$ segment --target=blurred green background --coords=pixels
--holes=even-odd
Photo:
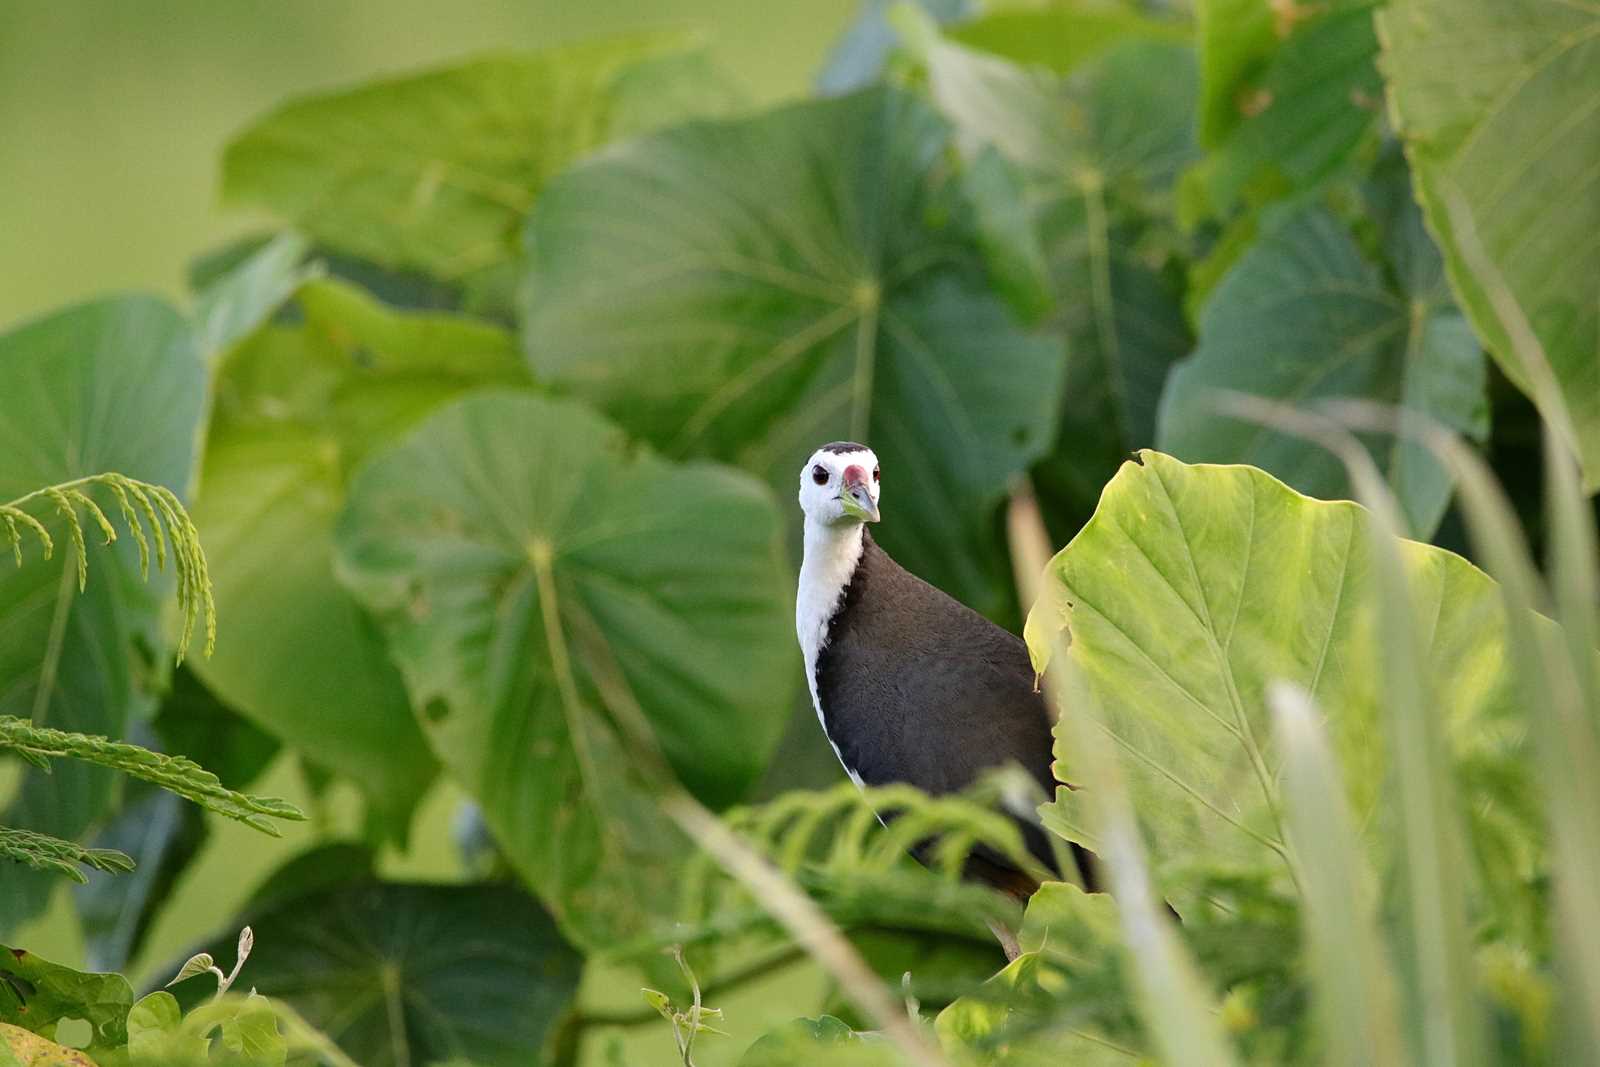
[[[199,252],[261,221],[217,208],[216,171],[228,136],[286,98],[485,51],[545,47],[610,33],[648,29],[689,29],[706,33],[718,64],[758,103],[801,93],[855,10],[854,0],[772,4],[733,0],[613,0],[585,5],[556,0],[475,0],[441,5],[422,1],[245,3],[204,0],[33,3],[12,1],[0,11],[0,327],[106,290],[137,289],[181,297],[184,265]]]

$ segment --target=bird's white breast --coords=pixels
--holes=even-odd
[[[827,725],[820,701],[816,673],[818,659],[827,642],[830,621],[840,605],[844,592],[864,551],[863,526],[853,523],[840,526],[827,526],[807,519],[804,533],[804,557],[800,573],[796,601],[796,630],[804,656],[806,676],[814,709],[826,737]],[[858,785],[862,784],[859,774],[845,764],[837,744],[829,736],[829,741],[845,770]]]

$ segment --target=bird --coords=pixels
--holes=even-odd
[[[803,557],[796,594],[796,628],[813,705],[824,734],[849,777],[860,787],[907,783],[933,795],[963,790],[987,770],[1015,762],[1053,796],[1051,720],[1023,640],[901,567],[872,537],[868,525],[880,522],[881,467],[871,447],[838,440],[815,449],[800,472],[798,500],[803,514]],[[995,850],[979,847],[969,861],[963,875],[1025,900],[1039,883]],[[1045,833],[1029,820],[1017,819],[1029,851],[1050,870],[1062,875]],[[1072,854],[1084,884],[1093,886],[1092,857],[1075,847]],[[1009,957],[1016,942],[995,930]]]

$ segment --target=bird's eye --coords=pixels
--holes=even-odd
[[[815,465],[811,472],[813,480],[817,485],[825,485],[829,480],[829,472],[821,465]]]
[[[872,473],[872,478],[875,483],[880,481],[880,468],[875,467]]]

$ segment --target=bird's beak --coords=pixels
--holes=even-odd
[[[870,489],[864,481],[848,481],[841,489],[838,498],[845,514],[865,522],[880,522],[880,512],[871,495]]]

